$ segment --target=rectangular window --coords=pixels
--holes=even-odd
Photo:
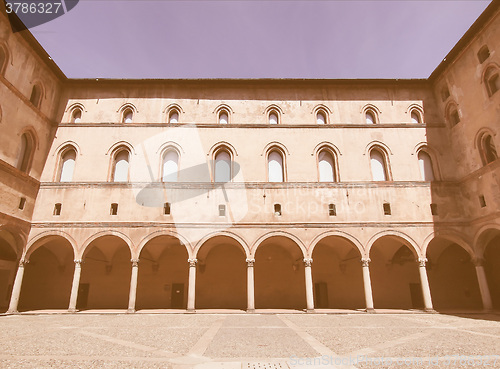
[[[55,216],[59,216],[61,214],[62,204],[60,203],[56,203],[54,207],[53,214]]]
[[[390,203],[384,203],[383,205],[384,215],[391,215],[391,208]]]
[[[336,208],[335,204],[329,204],[328,206],[328,210],[329,216],[334,216],[338,215],[336,213]]]
[[[486,207],[486,203],[484,195],[480,195],[479,197],[479,201],[481,208],[482,208]]]
[[[223,217],[224,216],[226,215],[226,206],[222,204],[223,205],[219,205],[219,216]]]
[[[22,210],[24,209],[26,201],[26,198],[22,197],[21,197],[19,205],[19,209]]]
[[[430,204],[431,213],[433,216],[437,216],[438,214],[438,208],[437,204],[433,203]]]
[[[112,203],[110,209],[110,215],[117,215],[118,209],[118,204],[116,203]]]
[[[167,203],[164,203],[164,215],[170,215],[171,213],[171,204],[169,202],[165,202]]]
[[[274,204],[274,215],[276,216],[280,216],[282,215],[282,211],[281,204]]]

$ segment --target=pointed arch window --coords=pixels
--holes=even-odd
[[[277,150],[272,150],[268,156],[268,176],[269,182],[284,182],[284,174],[283,157],[281,153]]]
[[[268,119],[269,124],[279,124],[279,115],[276,110],[272,110],[269,112]]]
[[[169,150],[163,155],[162,164],[162,182],[176,182],[178,179],[178,169],[179,157],[178,153],[174,150]]]
[[[318,158],[319,180],[321,182],[336,182],[335,169],[335,163],[333,155],[329,151],[324,149],[319,152]]]
[[[133,113],[132,109],[128,108],[123,111],[122,122],[123,123],[132,123],[133,119]]]
[[[35,144],[34,140],[30,134],[26,133],[21,136],[20,152],[19,153],[17,168],[23,172],[28,173],[30,168],[31,161]]]
[[[71,182],[73,178],[74,171],[76,158],[76,153],[75,149],[71,147],[64,150],[61,156],[61,163],[59,177],[59,182]]]
[[[495,144],[494,143],[492,136],[489,134],[484,134],[481,138],[479,148],[480,146],[480,152],[483,164],[484,165],[486,165],[498,159],[498,156]]]
[[[376,148],[371,150],[370,155],[371,168],[373,181],[387,181],[389,177],[388,176],[388,172],[386,162],[386,158],[385,153],[382,152],[381,149]]]
[[[229,113],[224,109],[223,109],[219,112],[218,116],[218,120],[219,124],[228,124],[229,122]]]
[[[215,165],[214,182],[231,182],[231,157],[229,153],[224,150],[220,150],[215,156]]]
[[[81,121],[82,115],[82,111],[80,108],[77,108],[73,109],[71,117],[71,122],[74,123],[80,123]]]
[[[435,178],[432,160],[430,156],[427,152],[421,150],[418,154],[418,159],[421,176],[421,180],[424,181],[433,181]]]
[[[168,122],[170,123],[174,123],[174,124],[179,122],[179,111],[178,113],[177,109],[171,109],[169,113]]]
[[[488,94],[490,97],[497,92],[500,88],[500,80],[498,71],[496,68],[490,67],[486,72],[484,78],[484,83],[485,83]]]
[[[422,119],[421,114],[418,110],[414,109],[411,112],[411,123],[418,124],[422,123]]]
[[[376,124],[377,120],[376,119],[376,115],[374,111],[370,109],[371,110],[367,110],[365,114],[366,122],[368,124]]]
[[[39,108],[41,104],[42,94],[42,89],[40,85],[39,84],[35,84],[32,89],[31,95],[30,97],[30,101],[35,107]]]
[[[112,182],[128,182],[129,172],[129,160],[130,154],[127,148],[122,148],[117,150],[114,156],[113,169]]]
[[[316,120],[317,124],[326,124],[327,122],[327,118],[325,112],[324,112],[320,110],[320,111],[317,112],[316,116]]]

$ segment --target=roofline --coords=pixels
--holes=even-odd
[[[500,6],[500,0],[493,0],[460,39],[431,74],[428,78],[429,82],[434,82],[443,71],[450,65],[451,65],[460,54],[470,43],[482,29],[494,16]]]

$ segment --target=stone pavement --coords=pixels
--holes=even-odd
[[[500,368],[500,314],[467,314],[455,315],[433,314],[243,314],[154,314],[146,312],[135,314],[120,314],[79,312],[75,314],[28,314],[0,316],[0,368],[170,368],[221,369],[322,368],[454,368],[478,367]]]

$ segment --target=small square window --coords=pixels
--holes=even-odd
[[[479,197],[479,201],[481,208],[482,208],[486,207],[486,203],[484,195],[480,195]]]
[[[384,215],[391,215],[391,207],[390,203],[384,203],[383,205]]]
[[[117,215],[118,209],[118,204],[116,203],[112,203],[110,209],[110,215]]]
[[[21,210],[23,210],[25,206],[26,202],[26,198],[22,197],[21,197],[18,208]]]
[[[335,216],[337,215],[336,210],[336,208],[335,204],[329,204],[328,207],[328,212],[329,216]]]
[[[167,203],[164,203],[164,215],[170,215],[171,213],[171,204],[169,202],[165,202]]]
[[[276,216],[280,216],[282,215],[282,211],[281,204],[274,204],[274,215]]]
[[[431,213],[433,216],[437,216],[438,214],[438,208],[437,204],[433,203],[430,204]]]
[[[218,210],[219,208],[219,216],[221,216],[222,217],[226,215],[226,205],[222,204],[223,205],[219,205]]]
[[[55,216],[59,216],[61,214],[62,204],[60,203],[56,203],[54,207],[53,214]]]

